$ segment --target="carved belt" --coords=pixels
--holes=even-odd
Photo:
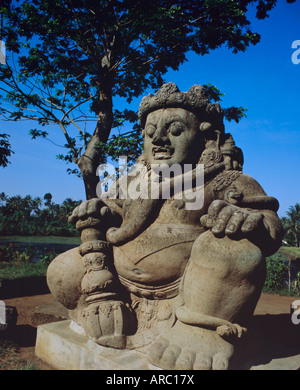
[[[148,286],[134,282],[130,281],[119,275],[119,279],[122,285],[126,287],[128,291],[136,295],[144,298],[157,300],[164,299],[169,299],[174,297],[178,295],[181,278],[180,278],[175,281],[165,285],[161,286]]]

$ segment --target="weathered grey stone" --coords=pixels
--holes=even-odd
[[[38,326],[35,353],[38,357],[53,367],[60,370],[149,370],[151,369],[156,370],[159,369],[149,363],[146,356],[136,351],[120,350],[101,346],[94,343],[85,336],[74,332],[70,328],[71,320],[45,324]]]
[[[0,325],[0,330],[8,330],[13,328],[16,324],[18,315],[16,307],[7,305],[1,305],[0,310],[0,320],[1,318]]]
[[[36,347],[35,352],[38,357],[46,362],[53,367],[59,370],[159,370],[159,368],[149,363],[146,354],[138,351],[116,349],[102,346],[95,343],[87,338],[84,334],[80,334],[70,329],[71,321],[67,320],[56,323],[45,324],[38,326]],[[260,370],[299,370],[300,366],[300,354],[291,349],[283,348],[282,357],[271,357],[269,353],[272,346],[266,344],[264,348],[260,352],[260,356],[255,359],[265,362],[260,364],[254,363],[253,365],[246,360],[243,366],[236,365],[235,369]],[[278,345],[276,349],[278,352]]]
[[[229,369],[232,362],[241,357],[246,343],[254,342],[246,334],[265,279],[265,257],[275,252],[281,244],[282,230],[280,221],[277,215],[278,201],[265,193],[261,186],[252,178],[242,173],[243,153],[236,145],[231,135],[226,133],[223,122],[223,111],[219,105],[210,103],[203,88],[196,84],[186,93],[180,92],[174,83],[166,83],[158,92],[143,99],[140,106],[139,115],[144,141],[144,153],[139,157],[135,172],[119,179],[110,191],[112,196],[88,200],[75,209],[69,220],[81,231],[82,245],[59,256],[50,264],[47,275],[48,284],[52,293],[69,311],[70,318],[83,328],[87,337],[95,343],[104,347],[144,352],[152,364],[165,369]],[[174,177],[165,178],[174,170]]]

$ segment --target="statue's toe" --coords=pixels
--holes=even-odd
[[[210,355],[200,352],[199,352],[196,357],[194,365],[194,369],[197,370],[211,370],[212,366],[212,360]]]
[[[182,350],[176,362],[176,369],[181,370],[192,370],[193,368],[196,356],[196,354],[192,351],[188,349],[182,349]]]
[[[181,350],[181,349],[178,345],[172,344],[170,344],[166,349],[163,354],[160,361],[160,366],[163,368],[167,369],[171,369],[175,368],[175,365],[178,358],[180,354]]]
[[[221,352],[214,355],[213,360],[212,369],[215,370],[227,370],[229,365],[229,359],[227,355]]]
[[[161,338],[159,340],[155,341],[153,345],[150,348],[149,353],[149,357],[152,364],[157,365],[158,365],[164,352],[168,346],[169,345],[169,341],[167,339]]]

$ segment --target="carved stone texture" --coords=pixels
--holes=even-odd
[[[224,132],[223,111],[219,105],[210,103],[203,86],[195,85],[187,92],[180,92],[175,83],[167,83],[156,93],[142,99],[139,114],[145,150],[138,160],[136,171],[118,181],[119,195],[114,198],[93,199],[85,202],[75,209],[70,219],[81,232],[82,245],[59,256],[50,264],[47,275],[50,290],[57,299],[70,310],[70,317],[82,327],[88,337],[100,345],[142,351],[153,365],[166,369],[227,369],[242,356],[241,351],[254,342],[249,331],[252,316],[265,280],[265,257],[275,252],[281,244],[282,230],[277,213],[278,201],[265,193],[261,186],[252,178],[242,172],[244,154],[235,144],[232,135]],[[204,165],[204,179],[200,180],[199,163]],[[152,188],[156,188],[158,196],[153,196]],[[192,206],[195,199],[199,202],[199,207]],[[187,187],[184,180],[188,175],[189,181]],[[166,183],[170,186],[166,193]]]

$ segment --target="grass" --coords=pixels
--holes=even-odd
[[[287,247],[283,246],[279,249],[284,253],[290,254],[296,257],[300,258],[300,248],[298,247]]]
[[[16,242],[32,244],[61,244],[76,245],[80,245],[81,243],[80,237],[73,237],[51,236],[0,236],[0,244],[4,242],[10,242],[14,243]]]
[[[0,279],[8,279],[12,280],[14,279],[28,277],[45,276],[48,264],[49,264],[49,250],[52,249],[52,256],[56,253],[55,255],[59,253],[55,249],[53,252],[53,245],[55,248],[55,244],[64,245],[70,245],[79,246],[81,243],[80,237],[45,236],[0,236],[0,246],[9,247],[8,243],[14,243],[13,248],[17,245],[23,247],[23,249],[18,249],[19,255],[13,259],[13,257],[1,262],[0,258]],[[39,250],[41,258],[45,257],[44,260],[37,260],[36,262],[22,261],[21,256],[19,256],[26,247],[30,248],[34,248],[35,245],[40,246]],[[41,248],[44,244],[45,248]]]
[[[0,339],[0,370],[35,370],[39,369],[38,366],[30,361],[27,361],[21,357],[18,353],[18,349],[19,349],[18,345],[11,341],[6,339]]]
[[[32,277],[45,276],[48,265],[45,263],[40,262],[36,263],[25,263],[15,262],[1,263],[0,261],[0,279],[7,279],[11,280],[19,278],[28,277]]]

